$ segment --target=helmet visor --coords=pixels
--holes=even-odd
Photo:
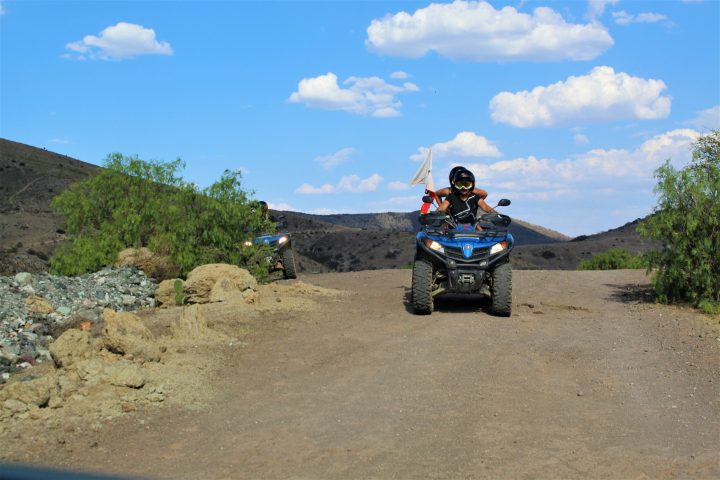
[[[461,180],[454,183],[455,187],[459,189],[466,190],[470,189],[473,187],[473,183],[471,181],[467,180]]]

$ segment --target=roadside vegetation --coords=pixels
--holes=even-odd
[[[226,170],[220,179],[203,190],[179,176],[185,165],[180,159],[169,162],[143,160],[113,152],[106,158],[102,172],[95,176],[71,186],[52,200],[52,208],[65,216],[66,228],[70,241],[51,257],[51,273],[62,275],[76,275],[93,271],[113,263],[121,249],[147,247],[153,252],[170,260],[183,276],[198,265],[209,263],[225,263],[243,266],[256,276],[267,275],[267,267],[262,249],[242,246],[245,241],[270,227],[250,197],[251,193],[242,189],[240,174]]]
[[[720,129],[697,138],[694,146],[692,163],[681,169],[675,169],[668,160],[655,172],[658,183],[655,189],[659,201],[654,213],[639,225],[638,231],[642,236],[658,241],[662,248],[648,254],[649,269],[654,271],[653,282],[658,300],[664,303],[688,302],[710,313],[720,313]]]
[[[627,269],[646,269],[649,263],[643,254],[633,255],[624,249],[620,248],[612,248],[604,252],[593,254],[591,259],[581,261],[577,268],[579,270],[604,270]]]

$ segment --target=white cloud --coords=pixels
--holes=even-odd
[[[65,56],[81,59],[126,59],[141,55],[157,54],[162,55],[173,55],[172,46],[167,42],[159,42],[153,29],[146,28],[140,25],[123,22],[117,24],[106,28],[98,36],[87,35],[80,41],[68,43],[65,48],[71,52]]]
[[[324,169],[329,170],[347,161],[351,155],[355,152],[355,148],[347,147],[329,155],[319,156],[314,159],[314,161],[320,163]]]
[[[48,143],[62,145],[70,144],[70,142],[68,139],[64,138],[54,138],[48,141],[50,142]]]
[[[586,16],[591,20],[596,20],[604,14],[605,9],[607,5],[616,5],[618,2],[618,0],[588,0],[588,10]]]
[[[588,137],[585,135],[580,133],[576,133],[574,136],[574,143],[577,145],[584,145],[588,143],[589,141]]]
[[[612,12],[615,22],[620,25],[628,25],[632,23],[655,23],[663,20],[667,20],[667,16],[661,14],[648,12],[635,15],[622,11]]]
[[[356,175],[343,176],[336,185],[329,184],[325,184],[319,187],[315,187],[307,183],[303,184],[295,190],[295,193],[302,194],[326,194],[346,192],[353,193],[361,193],[375,191],[383,181],[383,177],[376,173],[367,178],[363,179]]]
[[[400,115],[401,102],[396,99],[397,94],[420,91],[414,83],[406,82],[402,86],[389,84],[379,77],[350,77],[342,83],[348,88],[339,87],[337,76],[331,72],[316,77],[303,79],[299,82],[297,91],[292,93],[289,99],[290,102],[303,104],[309,107],[331,110],[339,110],[357,114],[383,118],[396,116]]]
[[[389,182],[387,186],[388,190],[398,191],[410,189],[408,182],[398,181],[391,181],[393,182]]]
[[[531,156],[499,161],[494,163],[472,164],[466,166],[475,174],[479,184],[495,184],[507,181],[512,176],[512,185],[507,185],[518,191],[534,192],[547,190],[547,186],[554,190],[578,190],[584,182],[605,186],[615,185],[619,182],[646,182],[651,181],[655,169],[669,158],[678,166],[686,164],[690,160],[692,145],[700,133],[689,129],[680,129],[658,134],[634,149],[594,149],[579,155],[559,160]]]
[[[480,157],[498,157],[502,155],[497,147],[486,138],[469,131],[464,131],[457,134],[455,138],[446,142],[433,144],[433,158]],[[419,147],[417,153],[413,154],[410,158],[415,161],[422,161],[427,157],[428,147]]]
[[[3,2],[0,0],[0,15],[4,15],[6,12]]]
[[[612,45],[614,40],[600,23],[578,24],[567,23],[560,14],[547,7],[536,8],[532,14],[521,13],[509,6],[497,10],[487,2],[457,0],[450,4],[433,3],[410,14],[404,11],[373,20],[367,30],[366,47],[379,54],[416,58],[422,57],[432,50],[442,56],[457,60],[486,61],[517,61],[589,60],[595,58]]]
[[[403,71],[395,71],[390,74],[390,78],[395,79],[405,79],[409,78],[409,74]]]
[[[269,209],[280,211],[296,211],[298,210],[289,204],[285,203],[280,203],[268,202],[268,205]]]
[[[715,106],[701,111],[696,112],[696,116],[691,120],[685,123],[696,127],[704,131],[716,129],[720,129],[720,104]]]
[[[547,127],[561,125],[574,125],[592,122],[628,119],[655,119],[667,117],[670,113],[671,98],[660,94],[667,88],[662,80],[633,77],[625,73],[617,73],[609,66],[600,66],[595,68],[586,76],[574,76],[546,87],[542,86],[535,87],[532,91],[502,92],[496,95],[490,102],[491,118],[497,123],[506,123],[520,128],[533,127]]]

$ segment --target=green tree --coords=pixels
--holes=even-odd
[[[179,159],[171,162],[147,161],[115,153],[109,155],[104,163],[105,168],[98,175],[73,185],[52,200],[53,208],[64,215],[71,241],[52,256],[51,271],[58,274],[74,275],[96,270],[115,261],[120,250],[129,247],[147,247],[158,254],[166,256],[179,267],[183,275],[198,265],[206,263],[230,263],[244,266],[260,277],[267,272],[264,249],[257,247],[242,247],[244,241],[271,227],[250,198],[250,194],[242,189],[240,173],[225,171],[220,180],[203,190],[183,180],[179,173],[185,164]]]
[[[649,254],[650,269],[656,269],[653,281],[660,302],[689,302],[708,311],[717,310],[720,303],[720,131],[716,130],[698,138],[694,145],[692,162],[687,166],[677,171],[667,160],[656,172],[658,183],[655,189],[659,199],[655,212],[639,225],[638,231],[641,235],[658,241],[662,248]]]

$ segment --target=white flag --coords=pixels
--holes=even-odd
[[[428,155],[410,182],[410,185],[413,186],[420,184],[425,184],[427,192],[435,192],[434,185],[431,173],[432,169],[432,146],[428,151]]]

